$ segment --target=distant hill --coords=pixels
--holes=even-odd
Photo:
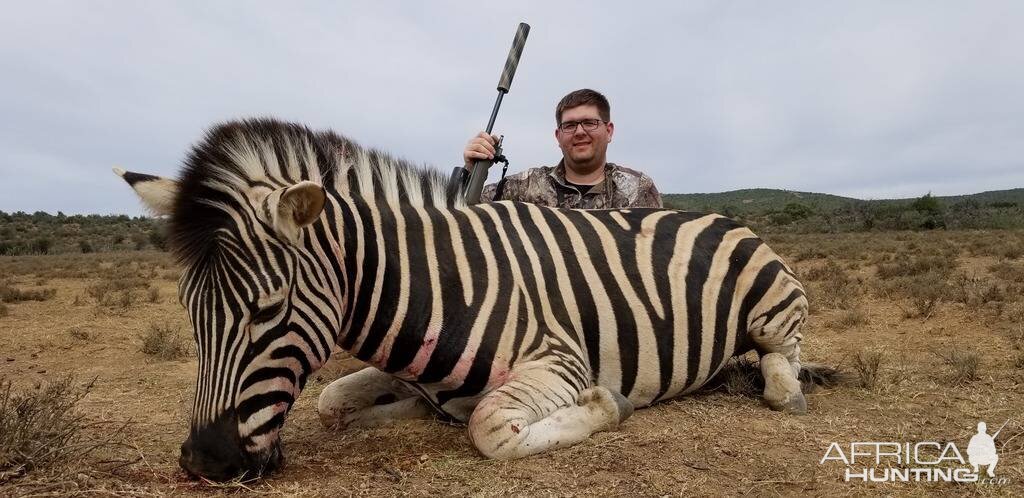
[[[770,189],[746,189],[719,193],[663,194],[665,207],[692,211],[719,213],[736,219],[759,230],[777,230],[789,233],[840,232],[875,230],[966,229],[1024,229],[1024,187],[956,196],[877,200],[864,200],[827,194]],[[66,215],[59,211],[55,216],[41,211],[32,213],[0,211],[0,255],[82,253],[166,248],[166,220],[148,217],[131,217],[123,215]]]
[[[864,200],[828,194],[803,192],[776,189],[744,189],[718,193],[663,194],[663,201],[667,207],[693,211],[729,211],[732,215],[747,216],[782,211],[787,204],[796,203],[807,206],[818,212],[828,212],[849,206],[853,203],[866,202],[870,204],[889,205],[909,205],[915,198],[897,199]],[[1003,203],[1024,206],[1024,187],[1006,190],[990,191],[967,195],[935,197],[944,204],[951,205],[970,200],[984,206]]]
[[[985,205],[997,203],[1014,203],[1020,206],[1024,206],[1024,188],[1016,188],[1014,189],[990,191],[967,195],[955,196],[938,197],[939,200],[952,204],[967,199],[971,199]]]

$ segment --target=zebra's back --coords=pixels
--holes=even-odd
[[[751,315],[783,298],[764,298],[802,291],[780,259],[750,230],[723,216],[659,209],[633,209],[588,211],[553,209],[506,201],[467,208],[464,215],[481,220],[492,252],[504,260],[473,268],[475,287],[487,287],[486,275],[497,280],[497,285],[514,289],[501,315],[505,339],[477,346],[494,348],[487,378],[474,381],[480,389],[444,390],[454,383],[470,382],[468,372],[428,389],[430,393],[448,392],[435,400],[443,404],[457,397],[482,394],[503,382],[502,372],[512,371],[520,361],[578,362],[587,381],[624,394],[638,407],[699,388],[733,356],[755,346],[747,337]],[[468,367],[473,359],[464,356],[462,363]]]

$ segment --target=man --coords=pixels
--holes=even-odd
[[[557,165],[533,168],[505,177],[499,198],[495,198],[497,184],[486,185],[481,195],[481,201],[512,200],[554,207],[589,209],[638,207],[662,207],[660,195],[650,177],[632,169],[606,161],[606,151],[614,133],[614,126],[610,119],[610,107],[606,98],[598,92],[590,89],[581,89],[568,94],[556,106],[556,123],[555,136],[564,157]],[[494,158],[496,138],[481,132],[468,142],[463,155],[466,169],[470,169],[475,161]]]

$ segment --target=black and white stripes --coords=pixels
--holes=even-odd
[[[509,202],[469,206],[447,195],[444,177],[357,145],[338,136],[265,119],[217,126],[193,151],[174,190],[172,244],[186,267],[180,294],[196,332],[200,362],[189,462],[182,462],[192,473],[211,474],[201,454],[214,452],[201,439],[241,445],[239,469],[266,463],[277,451],[278,431],[307,377],[326,361],[335,343],[376,369],[341,379],[324,391],[320,400],[321,418],[328,424],[365,425],[426,413],[425,406],[470,424],[470,437],[483,454],[498,458],[521,456],[573,443],[622,421],[633,409],[699,388],[733,356],[752,349],[784,359],[766,372],[766,399],[773,408],[803,412],[803,397],[793,385],[799,368],[800,330],[808,306],[801,286],[783,262],[747,229],[724,217],[653,209],[573,211]],[[166,180],[136,176],[133,186],[146,201],[146,183]],[[234,418],[234,433],[214,434],[209,427],[227,427],[225,417]]]

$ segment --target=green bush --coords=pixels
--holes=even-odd
[[[31,242],[30,247],[30,251],[35,254],[48,254],[53,244],[52,240],[46,237],[42,237],[36,239]]]

